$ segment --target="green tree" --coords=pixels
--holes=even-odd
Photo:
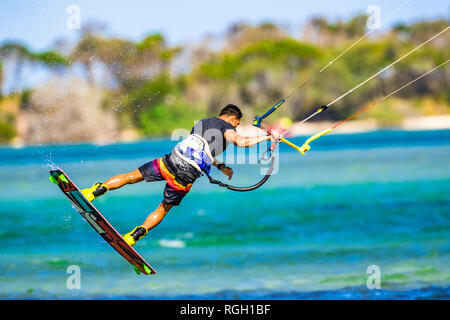
[[[2,97],[2,92],[3,92],[2,90],[4,81],[4,77],[3,66],[1,59],[0,60],[0,101]]]
[[[11,116],[7,116],[1,113],[0,114],[0,143],[7,143],[9,142],[16,136],[16,132],[14,128],[13,119]]]
[[[35,64],[42,65],[53,71],[59,72],[62,70],[67,68],[70,64],[69,58],[57,52],[49,50],[42,52],[34,52],[24,45],[16,42],[7,42],[0,46],[0,58],[5,59],[10,59],[14,61],[13,82],[13,91],[18,91],[23,79],[21,77],[24,66],[28,64]]]
[[[23,67],[26,62],[34,61],[34,56],[32,52],[24,45],[20,43],[16,42],[5,42],[0,47],[0,57],[4,60],[11,59],[15,61],[13,75],[13,79],[12,83],[13,91],[18,91],[22,81],[21,76]]]
[[[86,34],[77,44],[71,55],[73,61],[81,63],[85,68],[88,75],[88,79],[91,84],[95,83],[94,74],[94,66],[99,63],[106,67],[111,78],[109,82],[117,84],[118,89],[123,90],[127,90],[140,85],[140,83],[152,77],[158,76],[158,74],[166,72],[171,61],[182,49],[178,47],[171,48],[167,46],[163,36],[159,34],[153,34],[146,37],[141,42],[134,42],[118,38],[109,38],[90,34]]]

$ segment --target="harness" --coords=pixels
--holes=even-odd
[[[176,145],[174,149],[176,155],[199,171],[200,173],[204,173],[208,178],[210,183],[223,187],[233,191],[238,191],[242,192],[255,190],[264,184],[271,176],[275,162],[275,157],[270,153],[269,158],[271,158],[270,166],[264,177],[254,185],[246,187],[239,187],[230,185],[222,182],[211,177],[210,173],[211,167],[215,160],[211,153],[208,143],[204,138],[196,134],[191,134]],[[269,150],[273,151],[275,144]]]
[[[211,166],[214,162],[214,158],[211,153],[209,146],[207,142],[204,138],[199,135],[195,134],[191,134],[178,143],[175,148],[175,151],[177,155],[195,168],[200,172],[203,172],[208,175],[211,169]]]

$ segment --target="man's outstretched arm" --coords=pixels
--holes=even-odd
[[[227,130],[224,134],[225,139],[229,142],[239,147],[250,147],[260,143],[264,141],[268,141],[274,138],[270,135],[265,136],[247,137],[240,136],[236,131],[232,130]]]

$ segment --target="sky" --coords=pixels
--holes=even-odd
[[[379,6],[383,18],[408,0],[359,0],[355,1],[335,0],[290,1],[286,0],[228,0],[224,1],[212,0],[94,0],[0,0],[0,44],[11,40],[20,41],[34,50],[43,50],[50,49],[57,39],[75,40],[79,30],[67,28],[67,21],[73,13],[68,13],[68,8],[73,5],[79,7],[81,25],[94,20],[106,25],[109,34],[133,40],[140,40],[147,34],[156,32],[164,34],[170,45],[184,44],[197,41],[209,34],[221,36],[233,23],[242,22],[254,24],[270,21],[287,28],[290,32],[300,35],[301,27],[312,16],[322,16],[332,19],[347,19],[358,13],[365,13],[370,4]],[[450,10],[450,0],[412,0],[391,19],[389,24],[411,22],[425,19],[448,18]]]

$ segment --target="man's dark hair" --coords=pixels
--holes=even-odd
[[[236,106],[232,104],[229,104],[223,108],[220,113],[219,116],[225,115],[234,116],[241,120],[242,116],[242,113],[240,109]]]

